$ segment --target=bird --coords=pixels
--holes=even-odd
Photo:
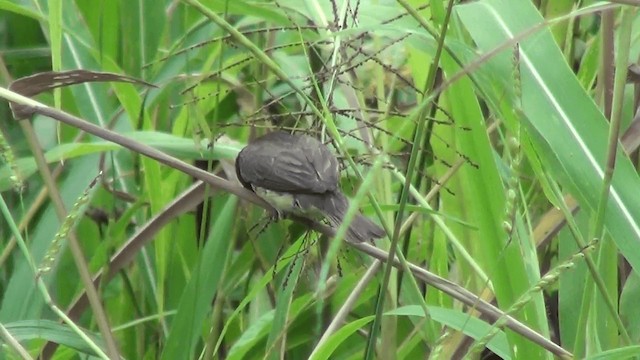
[[[326,219],[331,227],[337,229],[341,224],[349,207],[349,201],[339,186],[339,165],[337,159],[327,146],[311,136],[300,134],[293,134],[277,130],[257,138],[240,151],[235,162],[237,177],[241,184],[274,207],[280,217],[292,214],[314,220]],[[348,241],[358,243],[382,238],[386,232],[378,225],[358,212],[352,219],[348,227],[345,238]]]

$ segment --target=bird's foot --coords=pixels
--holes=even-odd
[[[271,221],[273,222],[277,222],[280,220],[285,219],[287,218],[287,214],[278,210],[274,209],[270,211],[270,215],[269,216]]]

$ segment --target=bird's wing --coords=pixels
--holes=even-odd
[[[239,153],[236,165],[240,176],[243,182],[252,185],[275,191],[305,193],[322,193],[337,190],[338,182],[338,164],[336,158],[325,146],[314,139],[307,137],[299,137],[289,142],[269,142],[261,141],[250,144]]]
[[[339,164],[334,154],[323,144],[314,138],[306,137],[302,137],[299,142],[304,150],[305,157],[315,173],[316,181],[326,184],[333,184],[333,188],[322,191],[333,190],[337,188],[339,180]]]

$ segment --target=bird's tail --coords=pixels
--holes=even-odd
[[[371,220],[358,212],[351,220],[346,235],[346,240],[353,242],[362,242],[371,240],[381,238],[385,235],[385,231]],[[341,224],[349,207],[349,201],[344,194],[338,191],[325,199],[322,210],[330,224],[337,229]]]

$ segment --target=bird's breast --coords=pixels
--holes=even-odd
[[[303,196],[290,193],[275,191],[259,187],[253,186],[253,189],[256,194],[263,199],[280,212],[293,214],[311,219],[320,220],[324,218],[325,216],[319,205],[322,204],[323,199],[323,195],[311,195]]]
[[[257,195],[266,201],[277,210],[285,212],[292,212],[296,209],[294,209],[295,200],[293,194],[274,191],[259,187],[254,186],[253,189],[256,194]]]

